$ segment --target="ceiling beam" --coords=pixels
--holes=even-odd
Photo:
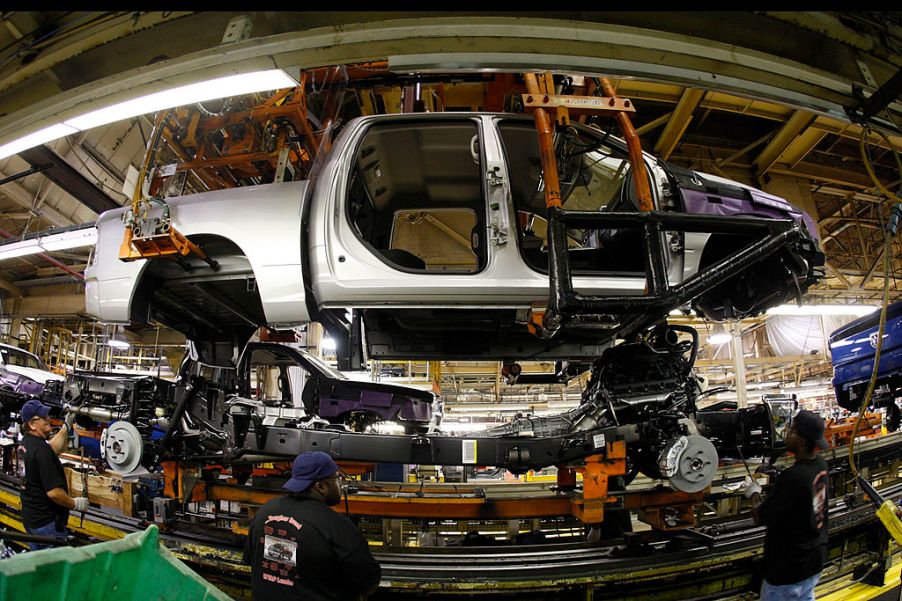
[[[20,157],[34,167],[50,164],[50,167],[43,170],[43,174],[63,190],[97,214],[121,207],[118,203],[46,145],[41,145],[18,153]]]
[[[768,171],[777,174],[781,174],[804,178],[820,182],[826,182],[861,189],[870,189],[874,187],[873,183],[864,171],[853,171],[811,163],[802,162],[793,169],[782,163],[773,164]]]
[[[796,138],[805,131],[815,119],[815,115],[809,111],[796,110],[777,132],[770,142],[752,162],[757,176],[763,176],[778,160]]]
[[[877,256],[874,260],[871,266],[858,286],[864,287],[873,276],[876,272],[877,268],[883,265],[883,259],[885,248],[881,248]]]
[[[783,153],[781,158],[784,163],[788,164],[791,168],[795,168],[805,157],[812,150],[828,135],[828,132],[811,127],[800,133],[798,137],[792,141]]]
[[[0,192],[18,205],[31,211],[33,207],[34,194],[17,182],[10,182],[0,187]],[[73,221],[55,209],[45,204],[34,212],[35,214],[49,222],[53,225],[59,227],[63,227],[73,225]],[[7,177],[3,172],[0,172],[0,179]]]
[[[694,88],[686,88],[683,93],[672,114],[654,147],[654,151],[663,161],[668,159],[686,130],[693,117],[694,113],[705,94],[705,90]]]
[[[669,121],[674,112],[671,111],[645,124],[640,127],[636,128],[636,134],[640,136],[644,135]]]
[[[22,290],[17,286],[11,282],[3,278],[0,278],[0,289],[4,290],[8,292],[14,297],[22,297],[23,295]]]
[[[825,261],[825,266],[826,270],[830,272],[830,274],[840,280],[841,283],[848,289],[852,289],[853,287],[850,281],[832,265],[829,261]]]

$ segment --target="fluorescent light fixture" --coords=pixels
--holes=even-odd
[[[281,69],[272,69],[223,77],[169,89],[122,102],[86,113],[61,123],[50,126],[0,146],[0,159],[11,156],[19,152],[83,130],[156,111],[214,99],[265,91],[296,87],[299,83]]]
[[[130,348],[130,343],[126,340],[124,336],[117,327],[115,333],[107,340],[107,345],[114,348],[125,349]]]
[[[85,227],[82,228],[39,236],[15,242],[10,242],[0,245],[0,261],[11,258],[41,253],[95,245],[98,237],[97,227]]]
[[[96,227],[88,228],[53,234],[38,238],[40,247],[47,251],[55,251],[94,245],[98,238],[98,232]]]
[[[714,345],[721,345],[729,342],[732,338],[730,334],[724,332],[720,332],[709,336],[707,340],[709,344]]]
[[[0,248],[0,260],[23,256],[42,252],[38,238],[26,240],[18,242],[3,244]]]
[[[219,98],[235,96],[263,91],[294,87],[299,84],[280,69],[253,72],[223,77],[169,89],[112,105],[65,121],[66,125],[81,130],[88,129],[139,115],[155,112],[160,110]]]
[[[0,146],[0,159],[11,156],[19,152],[71,134],[75,133],[79,130],[69,125],[61,124],[55,124],[22,137]]]
[[[800,306],[791,304],[777,306],[767,310],[767,315],[804,315],[808,316],[821,315],[850,315],[860,317],[872,313],[879,308],[874,305],[866,305],[856,304],[842,305],[828,304],[804,305]]]

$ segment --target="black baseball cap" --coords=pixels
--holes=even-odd
[[[792,424],[798,434],[815,445],[819,449],[824,450],[830,446],[824,436],[825,428],[825,423],[821,416],[809,410],[800,410],[793,418]]]

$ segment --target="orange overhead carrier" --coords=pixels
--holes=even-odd
[[[599,78],[599,86],[604,96],[556,95],[552,74],[547,72],[538,76],[532,72],[524,74],[527,90],[522,96],[524,109],[533,113],[538,132],[545,187],[546,208],[561,207],[560,185],[554,150],[554,127],[548,113],[553,111],[557,124],[569,125],[571,115],[590,115],[603,113],[614,114],[628,147],[630,163],[633,170],[638,202],[641,211],[654,211],[650,188],[646,176],[640,141],[628,115],[636,110],[630,100],[616,97],[614,88],[607,78]]]

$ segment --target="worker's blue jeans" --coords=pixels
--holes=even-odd
[[[32,529],[33,528],[26,528],[27,532],[35,535],[48,536],[64,537],[68,536],[68,532],[65,528],[61,531],[56,528],[55,522],[51,522],[44,526]],[[50,548],[51,545],[40,544],[36,543],[29,543],[29,546],[32,551],[40,550],[46,548]]]
[[[765,580],[763,581],[760,596],[763,601],[814,601],[814,589],[819,579],[819,574],[815,575],[798,583],[783,585],[774,585],[769,583]]]

